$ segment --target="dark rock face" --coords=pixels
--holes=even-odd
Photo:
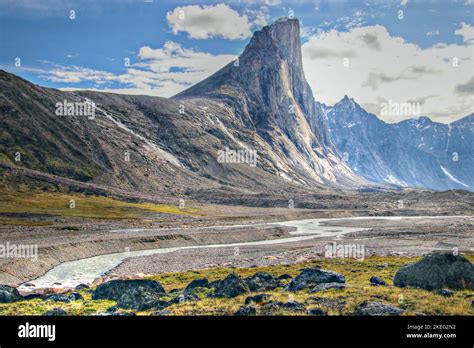
[[[394,281],[394,285],[398,287],[416,287],[428,290],[433,290],[446,288],[458,290],[463,289],[467,289],[474,290],[474,267],[463,255],[454,255],[451,253],[439,253],[428,255],[416,263],[404,267],[399,270],[395,276]]]
[[[256,311],[255,307],[249,306],[243,306],[239,308],[239,310],[233,315],[238,316],[254,316],[256,315]]]
[[[59,308],[53,308],[53,309],[48,311],[43,314],[43,316],[65,316],[68,314],[63,309]]]
[[[226,278],[219,282],[214,291],[212,297],[223,297],[232,298],[249,292],[250,291],[245,281],[240,277],[234,273],[230,273]]]
[[[5,285],[0,285],[0,303],[9,303],[18,301],[22,299],[22,297],[17,290],[18,289]]]
[[[278,283],[275,279],[274,277],[267,273],[263,272],[259,272],[245,279],[245,281],[250,291],[262,291],[271,290],[275,289],[278,285]]]
[[[266,294],[258,294],[260,295],[250,296],[245,299],[245,304],[247,305],[253,303],[257,303],[259,304],[266,303],[270,302],[273,297],[273,296]]]
[[[291,311],[301,311],[305,310],[305,305],[302,303],[295,301],[288,301],[290,302],[283,303],[281,306],[283,309]]]
[[[343,275],[337,273],[332,271],[324,270],[317,268],[306,268],[296,277],[291,281],[286,290],[293,291],[298,291],[324,283],[345,283],[345,279]]]
[[[155,293],[145,288],[137,287],[131,289],[124,293],[119,299],[117,303],[117,307],[121,308],[137,310],[138,311],[147,310],[151,308],[156,308],[161,309],[167,307],[169,302],[160,300],[160,294]]]
[[[98,286],[91,296],[93,300],[105,299],[118,301],[124,294],[133,290],[137,289],[141,289],[150,294],[151,295],[159,296],[165,294],[165,290],[160,283],[152,280],[146,280],[139,279],[135,280],[113,280],[102,284]]]
[[[405,312],[404,310],[390,305],[379,302],[372,302],[364,301],[356,307],[355,311],[354,311],[353,315],[360,316],[398,316]]]
[[[76,290],[80,290],[89,289],[90,287],[88,285],[84,284],[80,284],[76,286],[75,289]]]
[[[324,283],[320,284],[313,288],[310,292],[311,293],[319,292],[331,289],[334,289],[341,290],[345,288],[345,285],[341,283],[337,283],[333,282],[334,283]]]
[[[385,281],[381,278],[376,276],[372,276],[370,279],[370,282],[371,284],[376,286],[381,285],[386,285]]]

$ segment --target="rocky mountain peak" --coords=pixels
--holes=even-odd
[[[277,53],[280,59],[287,61],[289,65],[296,66],[300,68],[302,67],[302,62],[300,36],[300,25],[298,19],[294,19],[283,17],[278,20],[269,26],[264,27],[262,30],[255,32],[243,55],[247,54],[251,51],[260,50],[273,51]]]

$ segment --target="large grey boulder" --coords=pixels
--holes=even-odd
[[[136,287],[122,294],[117,303],[117,308],[131,309],[139,311],[147,310],[153,308],[162,309],[168,306],[169,303],[160,299],[161,294],[159,293],[153,292],[146,288],[142,287]]]
[[[287,290],[292,291],[297,291],[308,288],[312,288],[319,284],[326,283],[345,283],[345,277],[342,275],[335,272],[321,269],[317,268],[308,268],[301,270],[303,271],[288,284]]]
[[[401,268],[396,274],[394,280],[394,285],[398,287],[415,287],[430,290],[434,290],[446,288],[455,289],[467,289],[474,290],[474,267],[463,255],[455,255],[451,253],[435,253],[427,256],[415,263]]]
[[[95,300],[105,299],[118,301],[124,294],[129,292],[133,290],[140,289],[144,290],[150,295],[160,296],[165,294],[165,290],[159,282],[151,280],[135,279],[137,280],[113,280],[102,284],[98,286],[95,290],[92,295],[92,299]]]
[[[254,292],[261,291],[272,290],[276,288],[279,284],[275,278],[269,274],[264,272],[259,272],[245,279],[245,281],[250,291],[256,291]]]
[[[213,297],[228,298],[232,298],[249,292],[249,289],[245,281],[240,277],[234,273],[231,273],[224,279],[218,283],[213,294]]]
[[[17,289],[7,285],[0,285],[0,303],[9,303],[18,301],[22,299],[22,297],[17,290]]]

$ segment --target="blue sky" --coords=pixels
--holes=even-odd
[[[449,122],[472,112],[474,79],[473,54],[474,49],[473,22],[474,0],[445,1],[416,0],[378,1],[281,1],[277,0],[255,1],[205,1],[71,0],[0,0],[0,67],[43,86],[67,89],[92,89],[125,93],[154,95],[168,97],[199,81],[234,59],[243,49],[254,31],[291,12],[301,21],[305,72],[317,100],[333,105],[347,93],[370,111],[378,114],[382,101],[407,102],[420,102],[423,113],[441,122]],[[76,18],[71,19],[72,10]]]

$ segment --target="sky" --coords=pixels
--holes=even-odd
[[[0,68],[43,86],[67,90],[88,89],[127,94],[140,94],[169,97],[200,81],[235,59],[243,50],[254,32],[283,16],[293,16],[300,19],[303,60],[305,74],[316,100],[332,106],[347,94],[370,112],[391,123],[419,115],[381,114],[383,104],[418,104],[421,114],[443,123],[451,122],[474,112],[474,0],[303,0],[295,1],[273,0],[188,1],[162,0],[0,0]]]

